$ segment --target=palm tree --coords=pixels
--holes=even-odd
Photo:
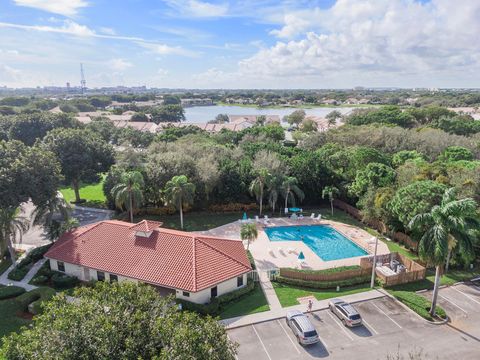
[[[121,209],[125,209],[129,212],[130,218],[130,222],[134,223],[133,222],[133,218],[134,210],[139,208],[143,201],[143,192],[144,182],[143,177],[141,173],[137,171],[125,172],[121,177],[120,183],[113,187],[111,191],[112,196],[114,197],[116,206]]]
[[[21,241],[23,233],[27,231],[30,226],[30,221],[25,217],[20,215],[20,208],[8,208],[4,209],[0,209],[0,243],[2,246],[0,250],[3,255],[6,246],[10,254],[11,261],[15,266],[16,262],[15,250],[13,245],[17,240]]]
[[[70,215],[71,209],[70,205],[66,202],[60,192],[57,195],[49,200],[45,204],[36,207],[33,211],[31,215],[34,225],[43,225],[48,228],[52,225],[55,215],[58,214],[62,217],[62,221],[66,221],[70,219]]]
[[[170,180],[166,184],[164,191],[164,196],[166,204],[172,205],[180,211],[180,217],[181,227],[183,230],[183,206],[193,203],[195,191],[195,185],[189,182],[187,176],[183,175],[175,176]]]
[[[263,201],[264,193],[264,189],[271,176],[269,172],[266,168],[262,168],[257,171],[257,175],[255,179],[251,182],[250,187],[249,189],[251,194],[256,196],[257,200],[259,201],[260,209],[260,216],[262,215]]]
[[[462,255],[466,257],[473,255],[473,244],[476,238],[475,233],[480,225],[480,221],[476,213],[477,203],[471,198],[456,200],[454,187],[446,190],[442,198],[440,205],[433,206],[430,212],[414,216],[407,227],[418,230],[422,235],[419,245],[419,252],[421,257],[436,266],[436,268],[433,297],[430,313],[433,316],[435,312],[442,266],[452,253],[449,247],[449,243],[456,242]]]
[[[282,189],[284,194],[285,202],[285,208],[288,208],[288,203],[290,199],[290,202],[294,207],[295,203],[295,196],[297,197],[299,201],[303,201],[303,200],[305,196],[304,192],[298,187],[298,182],[297,178],[293,177],[287,177],[283,180],[282,185]]]
[[[328,127],[335,126],[337,122],[337,119],[341,119],[342,117],[342,113],[337,110],[333,110],[335,111],[332,111],[326,115],[326,119],[328,120]]]
[[[247,242],[247,250],[248,252],[249,248],[250,243],[256,240],[258,236],[257,226],[253,223],[246,223],[241,226],[240,235],[242,241],[246,240]]]
[[[267,189],[269,194],[268,196],[268,200],[272,208],[272,212],[274,215],[276,206],[279,196],[279,194],[282,188],[282,176],[272,176],[269,180],[267,185]]]
[[[333,203],[335,196],[339,194],[339,189],[334,186],[326,186],[322,191],[322,199],[324,199],[328,196],[331,207],[331,213],[333,217],[334,208],[333,210]]]

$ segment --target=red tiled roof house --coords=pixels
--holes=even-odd
[[[163,294],[172,293],[178,298],[197,303],[207,303],[213,298],[247,285],[247,274],[252,270],[241,241],[206,236],[198,234],[161,228],[161,223],[145,220],[136,224],[111,220],[99,222],[75,229],[62,235],[44,256],[50,261],[51,270],[60,271],[84,281],[96,280],[105,281],[139,281],[153,285]]]

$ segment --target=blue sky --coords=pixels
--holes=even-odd
[[[316,1],[272,0],[215,1],[191,0],[0,0],[0,86],[34,86],[63,85],[68,81],[74,85],[79,84],[79,62],[84,63],[88,87],[123,85],[127,86],[146,85],[150,87],[229,88],[340,88],[358,86],[451,87],[479,87],[480,42],[477,35],[480,30],[480,0],[320,0]]]

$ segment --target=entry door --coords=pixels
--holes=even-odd
[[[84,271],[84,280],[86,281],[90,281],[90,272],[89,268],[86,268],[85,266]]]

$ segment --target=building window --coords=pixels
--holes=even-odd
[[[64,262],[57,261],[57,265],[58,271],[65,272],[65,266]]]
[[[213,298],[217,297],[217,286],[216,286],[212,288],[211,289],[211,298]]]
[[[237,276],[237,287],[239,287],[243,286],[244,282],[243,281],[243,276],[239,276],[238,278]]]
[[[118,276],[114,274],[110,274],[110,281],[113,282],[117,282],[118,280]]]
[[[184,297],[190,297],[190,293],[185,291],[182,292],[184,293],[182,293]]]
[[[105,279],[105,273],[103,272],[97,271],[97,280],[100,281],[104,281]]]

